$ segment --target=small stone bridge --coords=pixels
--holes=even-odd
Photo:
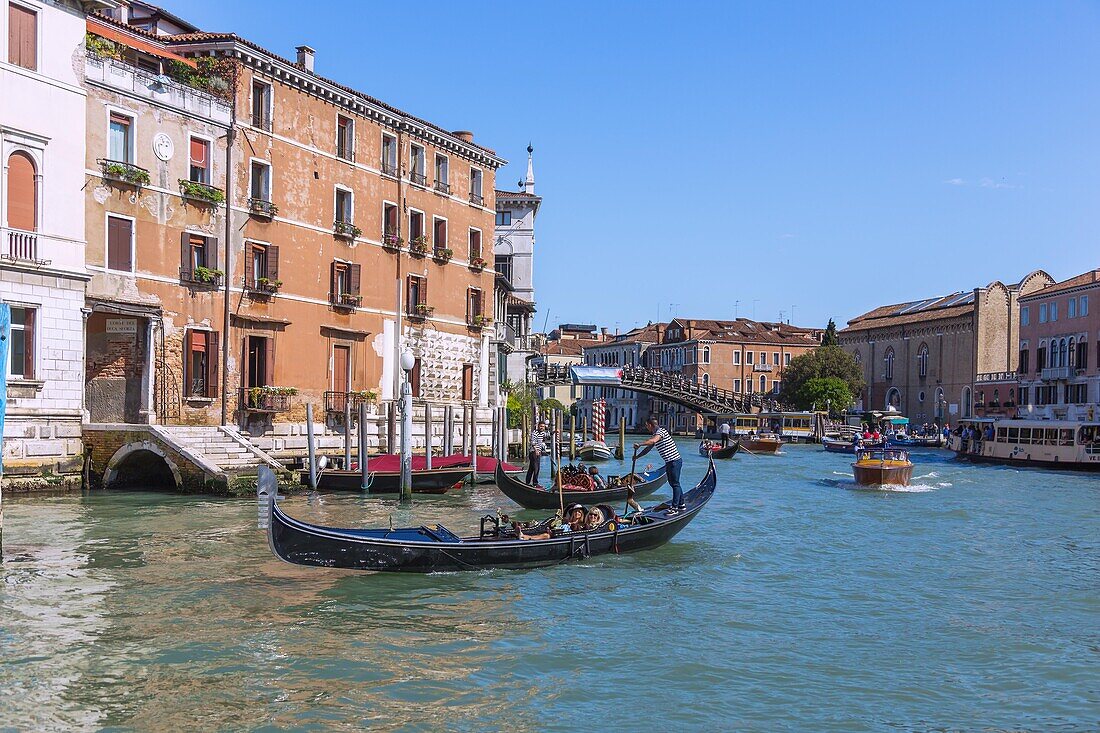
[[[713,386],[703,385],[678,375],[654,369],[625,366],[619,368],[621,375],[621,384],[596,384],[584,386],[601,386],[647,394],[669,402],[675,403],[704,414],[752,413],[764,411],[779,411],[784,409],[782,403],[757,393],[741,394]],[[545,364],[532,372],[536,386],[547,387],[573,385],[572,374],[569,365]]]

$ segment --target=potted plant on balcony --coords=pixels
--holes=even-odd
[[[417,316],[423,318],[431,316],[434,312],[434,307],[423,303],[418,303],[414,306],[413,313]]]
[[[202,266],[196,266],[193,271],[191,279],[195,282],[206,284],[216,284],[224,274],[221,270],[213,268],[209,268]]]
[[[339,307],[350,308],[358,307],[362,302],[362,296],[360,295],[348,293],[340,293],[335,296],[333,304]]]
[[[433,258],[437,261],[444,263],[450,260],[453,256],[453,250],[449,248],[436,248],[433,254]]]
[[[422,235],[412,239],[409,248],[411,254],[419,256],[423,256],[426,255],[429,249],[429,243],[426,235]]]
[[[492,320],[489,316],[481,314],[475,314],[471,320],[471,325],[476,328],[482,328],[492,324]]]
[[[248,198],[248,204],[249,212],[257,217],[270,220],[276,216],[278,212],[278,207],[272,202],[264,199],[254,198]]]
[[[338,220],[334,222],[334,235],[339,238],[350,240],[354,240],[362,234],[362,230],[350,222]]]
[[[382,243],[383,247],[393,250],[399,249],[405,240],[396,234],[393,230],[387,229],[382,236]]]
[[[256,280],[256,289],[265,293],[275,293],[281,286],[283,281],[275,279],[270,279],[266,277],[261,277]]]
[[[470,260],[470,265],[471,269],[480,271],[486,268],[488,264],[487,260],[485,258],[478,256]]]
[[[129,163],[105,159],[101,159],[100,162],[102,174],[105,179],[114,180],[140,187],[151,183],[149,171]]]
[[[191,181],[187,179],[178,179],[181,195],[185,198],[216,205],[224,203],[225,199],[225,195],[222,190],[200,182]]]

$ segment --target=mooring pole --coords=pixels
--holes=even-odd
[[[350,470],[351,466],[351,419],[352,413],[350,401],[345,392],[344,421],[344,470]]]
[[[445,406],[443,421],[443,455],[450,456],[454,452],[453,448],[454,442],[453,438],[454,416],[453,406],[449,404]]]
[[[570,427],[569,450],[569,456],[572,463],[575,460],[576,430],[576,414],[570,414]]]
[[[387,453],[392,454],[397,451],[396,430],[396,412],[397,402],[400,398],[400,396],[393,402],[387,403]]]
[[[369,488],[369,484],[366,423],[367,423],[367,406],[364,402],[359,405],[359,424],[358,428],[359,444],[358,462],[360,471],[361,479],[360,490],[365,493]]]
[[[4,418],[6,414],[7,386],[7,371],[9,350],[11,317],[10,306],[0,302],[0,562],[3,562],[3,511],[2,482],[3,472],[2,455]]]
[[[431,470],[433,466],[432,456],[433,452],[432,423],[432,405],[429,403],[425,405],[424,423],[425,441],[425,466],[427,470]]]
[[[313,407],[311,403],[307,403],[306,407],[307,429],[307,442],[309,477],[310,488],[316,491],[317,485],[315,443],[313,417]]]
[[[401,481],[400,490],[400,502],[405,505],[412,502],[412,474],[411,447],[413,408],[410,380],[410,373],[415,365],[415,359],[411,351],[405,350],[401,356],[401,368],[405,372],[401,387],[401,401],[400,405],[401,419],[400,444]]]
[[[477,480],[477,430],[476,407],[471,404],[470,411],[470,437],[471,477],[472,483],[476,484]]]
[[[502,461],[507,461],[508,457],[509,440],[508,419],[507,405],[503,405],[499,408],[501,415],[502,437],[501,455],[497,458]]]
[[[619,444],[617,452],[617,458],[621,460],[624,459],[625,453],[625,417],[620,415],[619,428]]]

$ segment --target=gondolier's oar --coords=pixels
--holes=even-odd
[[[554,449],[556,460],[556,476],[559,495],[560,515],[563,521],[565,517],[564,512],[564,501],[562,480],[561,473],[561,465],[562,454],[560,441],[563,418],[559,413],[555,426],[557,430],[556,440],[554,444]]]

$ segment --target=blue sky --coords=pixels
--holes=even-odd
[[[590,322],[623,329],[668,316],[788,318],[805,325],[842,322],[872,307],[1018,278],[1039,267],[1061,280],[1100,265],[1100,2],[747,3],[701,2],[314,3],[310,10],[283,0],[166,0],[166,6],[209,30],[233,31],[289,58],[302,42],[317,48],[317,71],[449,129],[468,129],[512,163],[498,175],[498,188],[512,187],[525,171],[527,142],[534,143],[537,191],[545,198],[537,229],[536,279],[539,323]]]

